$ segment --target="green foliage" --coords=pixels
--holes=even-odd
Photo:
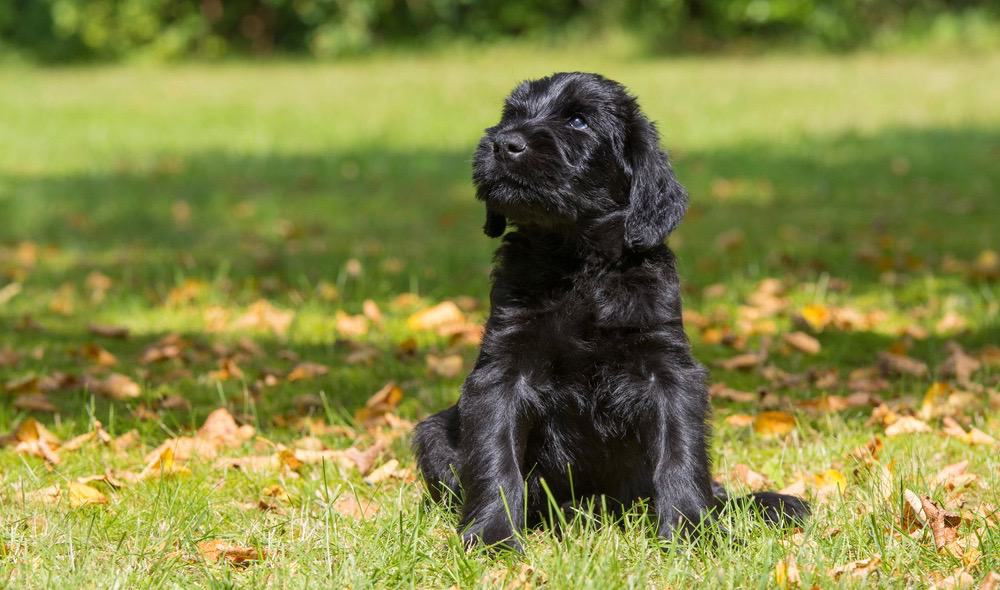
[[[575,28],[589,31],[625,27],[643,35],[654,49],[713,47],[745,38],[806,40],[834,50],[869,44],[883,32],[905,31],[909,34],[934,31],[940,18],[963,29],[997,21],[996,3],[986,0],[629,0],[604,4],[585,0],[196,0],[0,0],[0,50],[14,51],[45,62],[87,59],[114,60],[129,57],[168,59],[185,56],[216,57],[227,54],[309,53],[321,57],[359,53],[387,43],[421,44],[440,39],[488,40],[507,37],[548,35]]]

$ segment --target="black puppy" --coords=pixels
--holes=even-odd
[[[486,203],[486,234],[501,237],[508,222],[516,225],[496,253],[491,308],[479,357],[456,405],[426,419],[417,428],[414,443],[420,469],[435,500],[453,491],[462,495],[461,527],[466,543],[501,543],[519,549],[518,532],[548,511],[550,493],[559,504],[597,496],[623,507],[648,497],[657,515],[659,535],[669,538],[726,501],[725,491],[710,479],[707,373],[693,358],[682,324],[679,285],[673,255],[663,242],[684,216],[688,196],[673,174],[655,128],[622,85],[595,74],[561,73],[519,85],[504,104],[501,122],[486,130],[475,155],[473,176],[478,198]],[[770,522],[804,518],[809,506],[797,498],[762,492],[741,500],[760,508]]]

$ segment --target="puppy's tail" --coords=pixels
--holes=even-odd
[[[721,484],[713,481],[712,487],[713,494],[720,506],[744,509],[758,513],[769,524],[782,527],[795,526],[802,524],[811,513],[810,505],[805,501],[797,497],[770,491],[757,492],[737,497],[731,497]]]

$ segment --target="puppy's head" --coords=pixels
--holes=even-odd
[[[558,73],[548,77],[520,84],[505,101],[500,123],[487,129],[475,153],[473,177],[479,197],[487,206],[486,233],[493,238],[503,234],[508,220],[517,224],[571,232],[598,232],[606,235],[588,237],[606,241],[611,237],[630,250],[646,250],[661,243],[683,218],[687,202],[686,194],[675,178],[665,154],[659,147],[659,136],[653,124],[642,114],[634,97],[630,96],[621,84],[592,73]]]

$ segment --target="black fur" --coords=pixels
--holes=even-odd
[[[559,505],[590,497],[602,497],[622,507],[647,498],[657,513],[659,534],[667,538],[697,522],[727,500],[724,490],[711,480],[708,450],[710,410],[705,369],[694,360],[681,321],[681,298],[673,253],[662,243],[684,215],[688,199],[660,147],[657,131],[622,85],[594,74],[562,73],[520,84],[505,102],[501,122],[487,130],[475,153],[473,179],[488,213],[484,231],[493,238],[503,234],[508,221],[518,229],[505,235],[496,255],[490,313],[478,361],[464,383],[458,404],[426,419],[417,428],[414,443],[420,469],[435,500],[453,496],[461,501],[461,530],[466,541],[520,547],[519,532],[549,511],[545,486]],[[737,499],[761,509],[764,517],[774,523],[802,519],[809,507],[797,498],[767,492]]]

